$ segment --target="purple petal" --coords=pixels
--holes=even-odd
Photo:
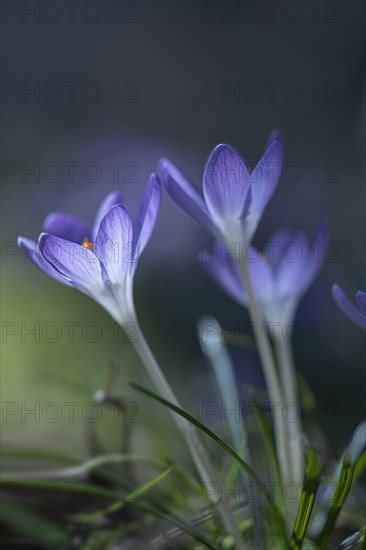
[[[95,254],[103,264],[108,278],[112,284],[119,284],[124,282],[126,273],[130,270],[133,263],[133,241],[132,243],[133,234],[131,221],[127,211],[123,206],[117,205],[111,208],[100,224],[94,247]]]
[[[252,198],[250,208],[250,216],[253,221],[253,226],[256,226],[265,208],[272,196],[277,186],[281,174],[283,162],[283,144],[280,136],[277,132],[273,134],[274,139],[267,148],[262,157],[250,175],[249,180],[251,184],[252,194]]]
[[[271,237],[266,242],[264,246],[264,253],[268,258],[271,265],[275,269],[279,264],[282,258],[282,254],[283,250],[287,243],[291,241],[291,234],[289,230],[285,229],[280,229],[273,233]]]
[[[62,274],[51,265],[42,255],[40,251],[39,247],[37,243],[31,240],[24,237],[18,237],[17,243],[20,248],[33,263],[38,267],[47,275],[59,282],[67,286],[72,286],[71,281]]]
[[[201,253],[199,257],[201,263],[214,281],[220,286],[237,302],[241,305],[246,306],[247,302],[246,294],[243,287],[238,269],[235,263],[229,255],[225,253],[222,254],[222,244],[216,243],[212,254],[207,251],[205,254]]]
[[[274,271],[278,295],[284,297],[298,294],[298,287],[303,271],[309,269],[308,262],[308,255],[309,245],[308,240],[303,232],[299,232],[291,236],[290,234],[288,240],[283,240],[279,252],[281,256],[277,267]]]
[[[329,238],[329,231],[328,226],[325,222],[320,222],[313,238],[307,254],[306,261],[300,268],[297,287],[299,294],[304,293],[309,287],[315,278],[322,265],[327,252],[327,246]]]
[[[357,302],[361,310],[366,314],[366,292],[358,291],[356,294],[356,296]]]
[[[213,227],[204,200],[185,176],[176,166],[167,159],[164,158],[159,161],[157,169],[158,175],[168,194],[175,203],[187,214],[210,231]]]
[[[357,308],[346,296],[341,288],[336,283],[332,287],[332,294],[335,301],[342,312],[351,320],[355,323],[362,328],[366,329],[366,315]]]
[[[328,237],[328,229],[326,224],[321,222],[318,227],[310,245],[305,235],[301,232],[299,232],[287,242],[284,243],[281,253],[282,257],[275,272],[276,281],[278,292],[282,297],[291,296],[295,296],[299,298],[304,294],[311,284],[316,276],[323,262],[327,247]]]
[[[254,247],[249,246],[246,253],[249,266],[249,272],[254,292],[258,299],[263,302],[271,302],[274,297],[274,280],[270,265],[263,255]]]
[[[92,242],[94,242],[96,238],[98,232],[99,226],[102,220],[111,209],[113,206],[120,205],[125,207],[125,203],[121,194],[117,191],[110,193],[105,197],[100,206],[97,212],[94,223],[92,233]]]
[[[220,227],[223,218],[230,219],[240,218],[244,210],[246,199],[250,185],[248,171],[243,161],[233,149],[226,145],[219,144],[212,152],[207,162],[204,175],[203,186],[204,197],[210,214],[216,225]]]
[[[134,256],[136,261],[145,248],[150,238],[154,228],[159,211],[161,200],[161,185],[158,177],[154,174],[152,174],[149,179],[148,185],[140,205],[134,228],[135,250]]]
[[[39,242],[39,248],[44,258],[57,270],[70,280],[75,287],[94,298],[104,292],[105,288],[102,276],[102,269],[98,258],[89,250],[80,245],[73,243],[52,235],[43,233],[40,237]]]
[[[91,240],[92,233],[90,227],[81,220],[72,216],[58,212],[49,214],[43,224],[43,231],[74,243],[82,244],[84,238]]]

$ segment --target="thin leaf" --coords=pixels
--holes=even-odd
[[[352,436],[352,438],[345,451],[342,455],[348,457],[352,465],[355,465],[365,451],[366,447],[366,420],[358,425]],[[339,465],[339,472],[341,468]]]
[[[294,528],[290,542],[290,550],[300,550],[302,547],[306,533],[307,528],[313,509],[320,480],[320,463],[317,455],[310,449],[307,454],[307,461],[304,484]]]
[[[286,532],[282,515],[280,511],[273,501],[270,493],[254,470],[227,444],[218,436],[203,424],[198,421],[191,415],[179,407],[171,403],[153,392],[133,383],[129,384],[139,391],[149,396],[163,404],[193,424],[212,439],[219,445],[240,464],[241,468],[251,477],[253,478],[271,507],[274,517],[275,517],[282,536],[287,543]]]
[[[258,422],[259,432],[261,436],[266,455],[267,460],[273,477],[278,484],[280,484],[281,478],[277,458],[274,444],[272,435],[266,419],[263,413],[257,393],[253,388],[249,388],[249,395],[256,405],[260,409],[260,413],[258,416]]]
[[[24,458],[38,460],[42,460],[50,462],[58,462],[62,464],[66,464],[70,465],[79,463],[80,459],[81,458],[77,458],[59,454],[37,449],[1,449],[1,457],[8,458],[18,458],[22,459]]]
[[[353,476],[353,467],[348,457],[344,457],[343,463],[336,487],[329,509],[328,515],[324,527],[318,540],[319,546],[324,547],[335,524],[336,520],[351,487]]]
[[[162,473],[152,480],[145,484],[140,488],[135,491],[128,496],[126,500],[128,502],[130,502],[137,499],[138,498],[157,484],[159,483],[172,472],[174,466],[170,466],[167,470]]]
[[[118,463],[122,463],[134,461],[143,461],[155,464],[160,464],[160,462],[153,458],[142,455],[125,455],[115,454],[113,455],[103,455],[89,460],[81,464],[71,467],[58,470],[21,472],[8,472],[4,471],[2,475],[2,479],[40,479],[71,478],[75,477],[77,478],[86,474],[91,470],[95,469],[105,464]]]
[[[338,463],[337,467],[334,474],[326,479],[325,483],[329,485],[334,479],[339,479],[344,463],[346,456],[354,469],[352,483],[355,481],[362,471],[366,463],[365,461],[366,457],[365,451],[366,447],[366,421],[362,421],[357,427],[352,436],[351,440]],[[312,538],[315,540],[319,540],[327,522],[331,504],[327,503],[323,503],[312,525]]]
[[[354,466],[354,472],[353,483],[356,481],[366,467],[366,452],[362,453]]]
[[[98,498],[102,500],[113,500],[115,497],[113,492],[100,488],[96,488],[95,486],[78,483],[67,483],[61,482],[55,483],[48,481],[34,480],[4,479],[0,479],[0,488],[5,489],[9,488],[22,489],[30,489],[44,491],[46,490],[51,492],[55,491],[58,492],[67,493],[73,495],[89,496]]]
[[[131,493],[123,500],[118,501],[114,503],[107,508],[103,510],[97,512],[93,514],[83,515],[78,518],[83,522],[88,523],[93,522],[113,513],[114,513],[122,508],[128,503],[137,499],[147,491],[163,480],[166,476],[170,474],[173,469],[173,465],[165,471],[141,487],[137,489]]]
[[[185,487],[190,487],[197,495],[201,496],[202,492],[201,486],[196,479],[182,468],[176,464],[174,464],[175,475],[180,478],[183,482]],[[166,465],[173,465],[173,460],[165,450],[155,442],[153,442],[154,445],[159,458]],[[178,490],[178,494],[174,496],[178,506],[182,506],[186,504],[186,500],[183,494],[182,495]]]

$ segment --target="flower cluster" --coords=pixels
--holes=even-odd
[[[225,249],[237,245],[250,245],[262,215],[277,186],[283,163],[283,145],[279,132],[273,132],[262,157],[252,171],[233,148],[220,144],[210,154],[203,174],[203,198],[185,175],[170,161],[164,158],[159,161],[156,175],[151,175],[134,227],[119,191],[110,193],[101,204],[92,228],[79,219],[60,213],[49,214],[37,243],[23,236],[18,239],[19,246],[36,265],[48,275],[64,285],[71,286],[90,296],[104,307],[121,325],[134,316],[132,290],[134,273],[140,256],[150,239],[159,211],[162,183],[168,194],[181,209],[210,232],[222,244],[220,252],[201,259],[210,275],[240,304],[247,305],[248,300],[239,269]],[[261,254],[253,246],[248,247],[249,269],[255,294],[268,322],[289,322],[293,319],[298,302],[315,277],[324,258],[328,236],[327,226],[321,223],[310,246],[302,232],[293,235],[287,230],[279,230],[269,240],[276,245],[271,258]],[[356,293],[359,309],[350,303],[339,287],[334,285],[333,296],[341,310],[360,326],[365,327],[365,292]],[[283,255],[290,243],[300,250],[300,257],[293,262]],[[319,254],[314,254],[315,244]]]

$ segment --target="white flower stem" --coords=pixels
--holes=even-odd
[[[293,421],[289,420],[288,424],[290,453],[291,459],[290,469],[293,477],[292,481],[296,482],[297,484],[301,485],[303,480],[304,466],[304,460],[301,442],[301,418],[297,416],[300,411],[295,370],[292,349],[287,338],[285,338],[281,331],[275,331],[275,342],[283,390],[286,402],[296,407],[296,417]]]
[[[257,340],[257,346],[262,366],[268,394],[271,402],[274,422],[274,430],[276,449],[281,475],[282,483],[290,482],[288,465],[287,426],[283,416],[284,401],[278,377],[270,343],[260,310],[255,297],[249,272],[249,266],[245,259],[240,262],[240,269],[244,285],[248,298],[248,307],[251,320],[255,327],[260,327],[260,334]]]
[[[210,487],[213,483],[218,489],[221,485],[210,463],[207,455],[202,445],[195,428],[185,419],[173,411],[171,411],[175,421],[184,437],[192,458],[201,478],[204,488]],[[133,343],[135,349],[146,369],[160,396],[181,409],[179,402],[163,373],[142,333],[139,327],[137,339]],[[235,541],[235,546],[236,550],[244,550],[245,546],[234,517],[229,507],[218,491],[210,495],[213,504],[216,506],[221,518],[222,523],[227,533],[232,535]]]

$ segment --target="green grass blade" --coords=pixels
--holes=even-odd
[[[18,479],[0,479],[0,488],[5,490],[5,498],[6,496],[6,489],[30,489],[42,491],[53,491],[67,493],[72,496],[75,495],[88,496],[98,498],[102,500],[113,500],[115,497],[114,493],[106,489],[90,485],[79,483],[70,483],[60,482],[54,483],[49,481]]]
[[[157,465],[161,465],[159,460],[149,456],[134,454],[125,455],[119,454],[112,454],[108,455],[103,455],[88,460],[80,464],[61,469],[56,469],[41,471],[18,472],[16,471],[8,472],[4,470],[2,474],[2,479],[53,479],[66,479],[79,478],[86,475],[92,470],[96,470],[101,466],[109,464],[123,463],[140,461]]]
[[[317,455],[310,449],[307,454],[307,460],[304,483],[297,515],[293,531],[290,542],[290,550],[301,550],[305,538],[306,532],[315,502],[316,496],[320,481],[320,463]]]
[[[362,421],[357,427],[353,434],[350,442],[342,455],[334,474],[326,478],[325,483],[331,486],[336,479],[339,483],[341,473],[344,466],[345,457],[350,463],[353,469],[352,484],[359,477],[366,464],[366,455],[365,451],[366,447],[366,421]],[[330,507],[333,502],[333,499],[330,504],[322,502],[313,523],[311,531],[312,531],[312,540],[320,540],[321,537],[326,525],[330,511]]]
[[[268,423],[266,419],[262,408],[256,391],[251,387],[248,392],[250,397],[261,412],[258,416],[258,430],[260,434],[265,451],[267,459],[271,473],[272,478],[279,484],[281,483],[281,479],[278,462],[277,458],[273,439]]]
[[[174,466],[170,466],[169,468],[160,474],[152,480],[145,484],[129,495],[126,499],[127,502],[130,502],[138,498],[157,484],[159,483],[172,472]]]
[[[73,457],[38,449],[30,449],[24,448],[14,449],[8,448],[10,449],[2,449],[0,454],[1,458],[14,458],[35,460],[42,461],[53,462],[57,462],[61,464],[70,465],[77,464],[80,460],[80,458]]]
[[[365,468],[366,466],[366,452],[364,452],[358,459],[354,466],[354,474],[353,483],[359,477]]]
[[[241,467],[256,483],[271,508],[282,536],[287,541],[286,532],[283,519],[281,512],[272,499],[270,492],[256,473],[234,450],[217,435],[187,412],[166,400],[153,392],[131,382],[132,387],[158,401],[178,414],[194,425],[200,430],[206,434],[220,446],[239,463]]]
[[[128,495],[125,499],[115,502],[103,510],[98,511],[94,513],[80,516],[80,521],[87,523],[93,522],[98,520],[119,510],[124,507],[128,503],[134,501],[161,481],[170,474],[173,469],[173,465],[166,470],[147,483],[137,489]]]
[[[361,456],[365,451],[366,447],[366,421],[362,421],[357,427],[353,434],[352,438],[345,451],[343,456],[347,456],[354,466]]]
[[[350,490],[353,478],[353,467],[347,455],[344,459],[333,497],[329,509],[326,521],[318,541],[320,547],[324,547],[334,526],[339,513]]]

